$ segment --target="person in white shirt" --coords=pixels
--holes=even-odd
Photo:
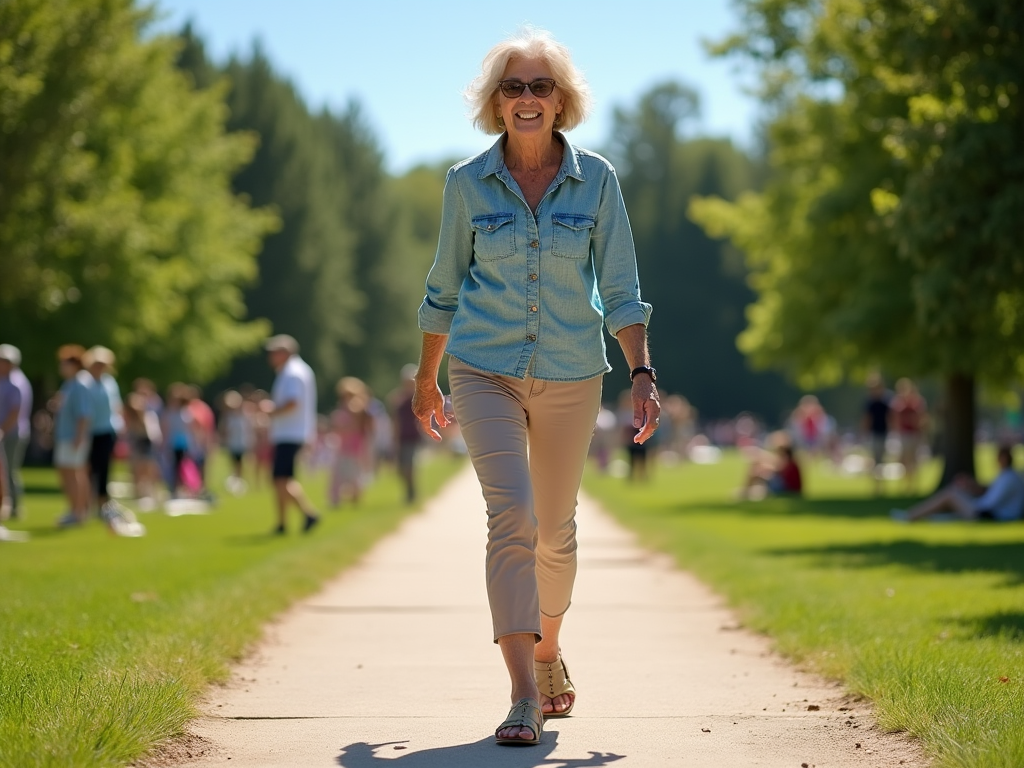
[[[315,377],[311,368],[298,355],[298,343],[290,335],[282,334],[269,338],[265,345],[269,363],[277,373],[271,393],[273,406],[269,413],[271,420],[269,436],[273,449],[273,478],[277,502],[278,524],[274,531],[277,535],[286,533],[286,517],[289,504],[294,503],[304,516],[303,530],[308,533],[319,521],[319,515],[309,501],[300,483],[295,478],[296,457],[304,446],[314,443],[317,432],[317,413]]]
[[[987,488],[976,483],[973,478],[959,477],[949,486],[902,514],[900,510],[893,510],[893,516],[911,522],[921,520],[937,513],[951,513],[966,520],[983,520],[1005,522],[1021,519],[1024,515],[1024,479],[1014,470],[1012,448],[1002,447],[998,452],[999,474]]]

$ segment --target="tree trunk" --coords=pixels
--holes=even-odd
[[[975,380],[973,376],[956,373],[948,376],[946,380],[946,407],[944,431],[944,453],[945,463],[940,486],[948,484],[957,475],[963,473],[975,478],[974,445],[975,433]]]

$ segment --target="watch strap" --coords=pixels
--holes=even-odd
[[[630,381],[632,382],[636,375],[640,373],[644,373],[648,374],[653,382],[657,381],[656,369],[648,365],[642,365],[633,369],[630,374]]]

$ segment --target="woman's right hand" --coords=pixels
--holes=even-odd
[[[414,415],[420,423],[423,431],[436,441],[443,439],[432,422],[432,418],[442,428],[448,427],[449,422],[444,412],[444,396],[435,381],[422,385],[418,382],[413,396],[412,409]]]

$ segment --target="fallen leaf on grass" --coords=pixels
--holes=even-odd
[[[1009,677],[1007,676],[1002,676],[998,678],[1000,683],[1005,683],[1009,682]]]

